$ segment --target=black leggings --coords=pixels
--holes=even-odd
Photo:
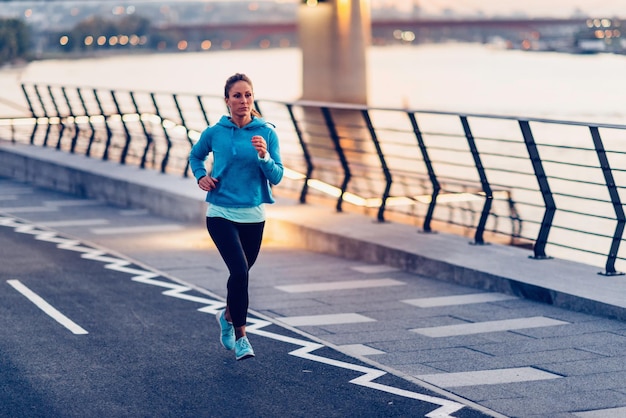
[[[230,273],[227,284],[227,304],[234,327],[241,327],[246,324],[249,301],[248,292],[248,285],[249,271],[255,262],[260,250],[265,222],[253,223],[240,223],[217,217],[206,217],[207,229]]]

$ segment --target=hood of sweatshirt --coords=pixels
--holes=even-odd
[[[251,122],[244,126],[240,128],[233,122],[229,116],[223,115],[217,123],[217,125],[225,128],[240,129],[255,129],[266,125],[267,122],[262,118],[253,116]]]

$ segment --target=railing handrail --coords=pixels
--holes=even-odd
[[[294,106],[325,107],[341,110],[358,110],[399,111],[426,114],[448,116],[463,116],[471,118],[479,118],[546,123],[556,123],[564,125],[579,126],[595,126],[599,128],[626,129],[626,124],[622,124],[599,122],[578,121],[558,118],[545,118],[522,115],[508,115],[485,113],[461,112],[446,111],[426,108],[373,106],[361,104],[341,102],[332,102],[309,100],[296,99],[291,101],[274,99],[260,99],[259,102],[279,104],[285,106],[289,104]],[[217,99],[222,99],[221,95],[194,92],[176,91],[178,92],[137,89],[129,90],[127,89],[115,89],[118,91],[126,91],[135,93],[169,95],[179,95],[210,97]],[[111,89],[106,87],[88,87],[79,85],[46,83],[46,87],[91,89],[111,91]]]

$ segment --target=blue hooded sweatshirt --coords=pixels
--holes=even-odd
[[[189,156],[190,167],[196,180],[207,174],[205,163],[209,153],[213,152],[213,163],[210,176],[218,179],[216,188],[208,193],[205,200],[209,203],[224,207],[237,208],[254,207],[266,203],[274,203],[270,185],[276,185],[282,180],[284,170],[281,159],[278,138],[272,126],[260,117],[253,117],[251,122],[241,128],[234,124],[228,116],[222,116],[218,123],[205,129],[202,133],[197,143],[193,146]],[[266,140],[268,153],[270,158],[266,161],[258,157],[258,153],[251,143],[251,138],[256,135],[260,135]]]

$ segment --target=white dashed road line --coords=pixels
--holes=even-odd
[[[405,285],[405,283],[397,280],[389,279],[370,279],[366,280],[357,280],[328,282],[321,282],[302,284],[277,286],[274,288],[289,293],[299,293],[325,291],[330,291],[354,289],[360,289],[378,287],[384,287],[401,285]]]
[[[62,207],[73,206],[89,206],[102,205],[103,203],[96,200],[74,199],[66,199],[62,200],[55,200],[45,201],[42,203],[46,206]]]
[[[28,299],[44,312],[73,333],[83,335],[88,333],[87,331],[75,323],[48,303],[42,298],[27,287],[17,280],[8,280],[7,283],[16,289],[20,293]]]
[[[309,326],[332,325],[369,322],[374,322],[374,319],[355,313],[345,313],[341,314],[316,315],[304,316],[280,317],[275,319],[291,326]]]
[[[451,306],[482,303],[517,299],[516,297],[498,293],[479,293],[477,294],[471,294],[451,296],[437,297],[415,299],[403,300],[402,302],[422,308],[447,306]]]
[[[505,320],[491,321],[453,325],[425,328],[417,328],[410,331],[433,338],[455,336],[504,331],[552,326],[570,324],[566,322],[538,316],[538,317],[521,318]]]
[[[105,225],[109,224],[109,221],[105,219],[99,219],[79,219],[59,221],[50,221],[42,222],[41,224],[47,227],[71,227],[88,226]]]
[[[483,385],[500,384],[518,382],[523,382],[561,378],[562,376],[557,375],[530,367],[523,367],[519,368],[513,368],[453,373],[430,374],[415,376],[419,379],[436,385],[443,388]]]
[[[386,273],[398,271],[397,268],[385,265],[364,265],[362,266],[357,266],[351,267],[352,270],[367,274]]]
[[[0,207],[0,212],[11,213],[29,213],[50,212],[54,212],[58,211],[58,207],[44,206],[24,206],[20,207]]]
[[[385,352],[368,346],[363,344],[349,344],[347,345],[342,345],[338,346],[341,350],[349,354],[354,355],[366,356],[370,355],[374,355],[385,354]]]
[[[185,228],[181,225],[175,224],[163,224],[161,225],[137,226],[114,227],[104,228],[94,228],[89,231],[96,235],[105,235],[128,234],[148,233],[155,232],[177,231]]]

